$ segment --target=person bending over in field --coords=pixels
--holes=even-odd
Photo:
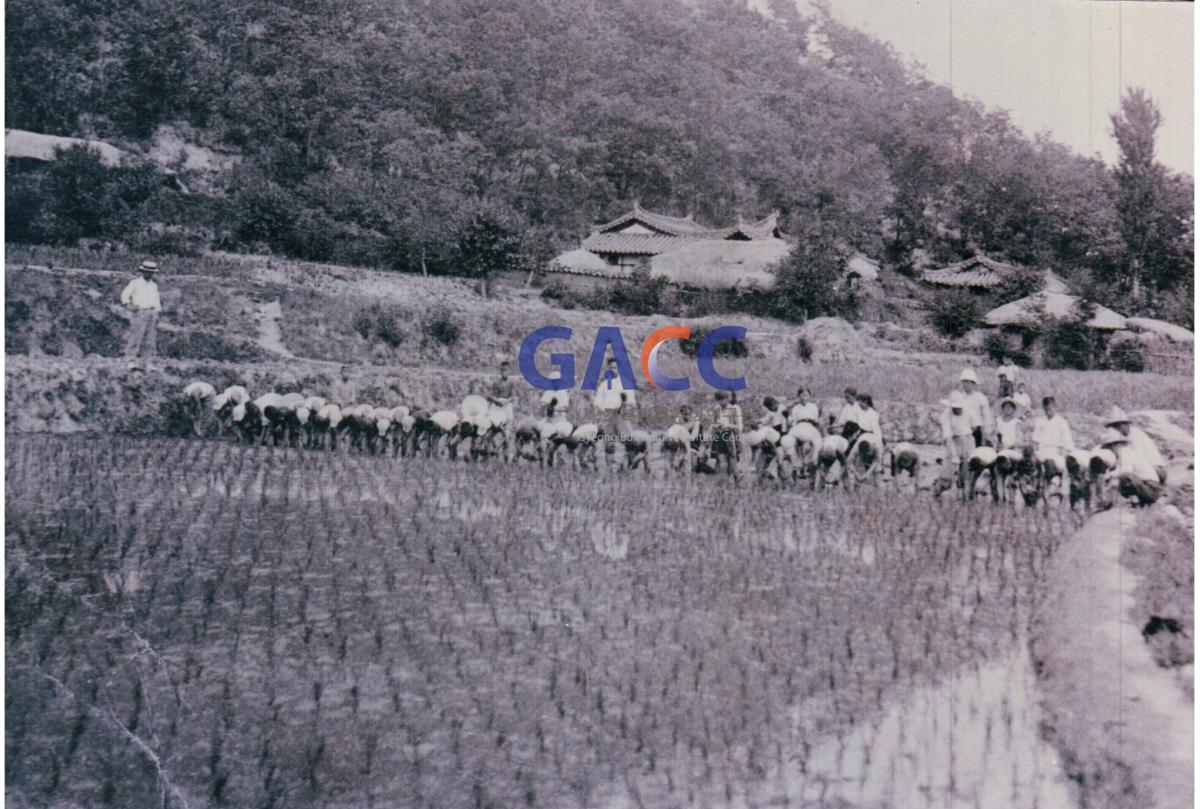
[[[942,400],[945,407],[941,417],[941,429],[946,452],[947,468],[955,470],[956,484],[964,498],[968,495],[965,489],[968,479],[968,462],[975,445],[971,420],[966,411],[966,395],[960,390],[952,390],[947,400]]]
[[[876,464],[883,456],[883,438],[879,414],[874,407],[873,398],[868,394],[859,392],[857,401],[859,406],[858,425],[860,431],[855,438],[849,450],[849,457],[854,461],[851,468],[857,480],[861,481],[876,470]]]
[[[1139,506],[1150,506],[1160,498],[1167,481],[1166,464],[1157,446],[1143,430],[1132,425],[1128,417],[1121,408],[1114,406],[1106,421],[1106,425],[1109,429],[1102,444],[1113,450],[1117,457],[1117,467],[1112,476],[1118,493],[1123,497],[1136,499]]]

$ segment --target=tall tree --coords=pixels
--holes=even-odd
[[[1145,285],[1149,282],[1157,289],[1172,288],[1190,268],[1185,236],[1188,228],[1189,209],[1175,187],[1177,183],[1155,158],[1155,135],[1162,122],[1161,113],[1151,98],[1141,88],[1130,88],[1123,97],[1119,114],[1111,115],[1112,133],[1119,146],[1120,154],[1115,174],[1117,182],[1116,203],[1125,250],[1127,269],[1122,280],[1128,286],[1135,303],[1142,299]]]

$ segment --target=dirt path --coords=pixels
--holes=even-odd
[[[281,357],[290,358],[294,356],[286,347],[283,342],[279,322],[282,317],[281,303],[278,299],[260,305],[258,309],[258,318],[259,328],[256,342],[264,349]]]
[[[1157,666],[1130,614],[1137,578],[1119,563],[1122,541],[1131,535],[1137,512],[1122,506],[1096,516],[1058,550],[1048,577],[1048,595],[1038,612],[1033,652],[1041,676],[1052,739],[1063,753],[1066,770],[1078,784],[1080,805],[1107,807],[1191,807],[1193,794],[1193,705],[1177,685],[1171,673]]]

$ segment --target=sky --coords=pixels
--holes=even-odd
[[[1158,134],[1158,157],[1168,168],[1194,173],[1193,3],[1098,0],[827,0],[836,18],[892,45],[903,58],[923,64],[928,78],[949,85],[959,97],[977,99],[987,107],[1008,109],[1011,119],[1031,135],[1040,131],[1086,155],[1098,154],[1112,164],[1118,151],[1110,133],[1109,115],[1117,110],[1123,86],[1144,87],[1162,110],[1164,123]]]

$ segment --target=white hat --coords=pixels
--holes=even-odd
[[[963,370],[959,377],[960,381],[969,381],[978,384],[979,380],[973,369],[968,368]]]
[[[1128,443],[1129,439],[1117,430],[1111,428],[1106,431],[1101,440],[1100,444],[1105,447],[1111,445]]]
[[[139,266],[138,270],[141,271],[154,273],[159,271],[159,267],[158,263],[150,260],[144,260]]]
[[[965,407],[966,403],[966,397],[960,390],[952,390],[946,402],[947,406],[953,409],[961,409]]]
[[[1123,423],[1129,423],[1130,419],[1122,409],[1118,406],[1114,405],[1110,411],[1105,422],[1105,427]]]

